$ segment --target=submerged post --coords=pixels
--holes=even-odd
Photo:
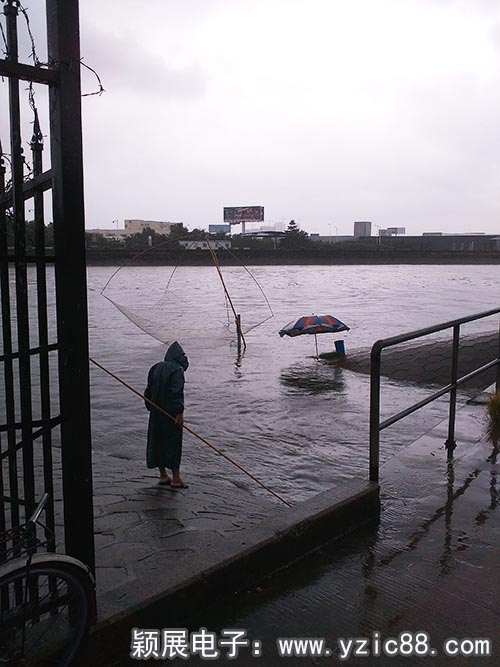
[[[238,353],[242,352],[241,351],[241,341],[242,337],[241,332],[241,315],[237,313],[236,318],[237,339]]]

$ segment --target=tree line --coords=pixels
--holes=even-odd
[[[197,228],[189,231],[183,223],[177,223],[172,226],[168,235],[157,233],[154,229],[146,227],[140,232],[118,239],[109,238],[99,234],[86,233],[86,245],[88,249],[110,250],[114,251],[123,248],[127,250],[143,250],[148,247],[162,245],[167,249],[171,247],[178,247],[178,240],[197,241],[206,240],[207,231]],[[295,221],[291,220],[285,232],[285,236],[279,239],[279,245],[288,248],[307,248],[311,242],[308,234],[299,228]],[[269,249],[276,248],[276,242],[271,238],[258,239],[238,234],[231,237],[232,248]],[[214,241],[225,239],[226,235],[222,233],[209,234]]]
[[[171,227],[169,235],[159,234],[154,229],[146,228],[135,234],[119,239],[111,239],[100,234],[85,232],[85,240],[87,249],[94,249],[115,251],[121,248],[140,251],[148,247],[162,245],[166,247],[178,248],[178,240],[184,240],[197,241],[206,239],[207,231],[197,228],[189,231],[183,223],[176,223]],[[310,241],[307,233],[299,228],[295,221],[291,219],[284,236],[280,241],[280,245],[291,249],[296,248],[305,248],[309,245]],[[272,239],[258,239],[240,234],[231,236],[232,247],[236,248],[267,249],[272,249],[277,246]],[[33,250],[36,245],[36,230],[34,221],[26,221],[25,226],[25,241],[27,250]],[[53,222],[44,226],[44,243],[46,248],[52,248],[54,244],[54,235]],[[13,247],[14,241],[14,224],[11,216],[7,216],[6,226],[8,245]],[[212,240],[221,240],[226,238],[225,233],[210,234]]]

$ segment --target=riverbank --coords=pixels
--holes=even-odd
[[[324,502],[330,511],[328,492],[287,511],[265,501],[265,522],[235,532],[233,539],[220,535],[219,546],[193,553],[174,551],[171,567],[165,568],[160,564],[165,552],[155,550],[156,570],[127,586],[107,592],[102,600],[100,623],[92,637],[84,663],[110,667],[137,663],[130,658],[130,632],[132,628],[180,628],[197,629],[244,628],[252,639],[258,638],[267,648],[259,665],[275,665],[278,658],[273,652],[277,636],[298,636],[298,626],[304,636],[324,636],[330,646],[335,646],[338,638],[381,632],[384,636],[397,636],[403,629],[414,634],[420,630],[432,633],[432,645],[441,648],[446,637],[491,637],[493,652],[499,651],[495,631],[499,604],[490,583],[495,571],[500,536],[495,527],[497,446],[484,437],[484,409],[474,401],[457,412],[457,448],[454,459],[448,462],[443,446],[448,426],[446,420],[390,460],[381,470],[382,485],[380,521],[336,540],[285,568],[271,567],[272,576],[262,578],[262,570],[252,567],[270,549],[287,547],[283,521],[287,513],[301,518],[294,536],[312,551],[307,532],[303,533],[305,515],[310,528],[317,521],[317,511],[311,512],[312,505]],[[170,512],[191,502],[191,491],[179,497],[163,489],[157,494],[173,496],[157,503],[156,511]],[[140,523],[149,545],[157,535],[148,521]],[[248,649],[242,649],[238,664],[250,665],[255,663]],[[255,536],[266,534],[266,541],[255,543]],[[327,529],[323,534],[328,542],[334,535]],[[192,533],[192,549],[200,534]],[[392,659],[381,658],[381,664],[389,666]],[[189,658],[195,664],[202,664],[196,657]],[[291,557],[288,550],[281,565]],[[205,566],[203,572],[196,571],[199,564]]]
[[[496,265],[500,264],[500,253],[451,252],[437,252],[427,253],[410,251],[406,252],[401,251],[395,252],[387,251],[363,253],[346,251],[329,254],[282,250],[257,252],[253,250],[242,250],[234,249],[230,253],[221,249],[217,253],[218,262],[224,266],[253,265],[399,265],[446,265],[467,264],[476,265],[487,264]],[[206,266],[214,264],[210,253],[201,250],[185,251],[166,251],[152,249],[139,257],[137,251],[111,251],[100,252],[94,249],[87,249],[87,266],[120,266],[127,264],[138,266]]]
[[[381,376],[400,382],[411,382],[422,386],[445,385],[451,380],[452,340],[450,335],[449,340],[435,340],[427,342],[416,341],[399,345],[385,350],[382,355]],[[464,376],[490,362],[497,356],[499,335],[496,331],[488,334],[464,335],[460,342],[458,365],[458,377]],[[354,353],[329,362],[335,365],[360,373],[369,375],[371,366],[370,349],[352,352]],[[491,368],[481,374],[470,379],[466,385],[467,389],[483,389],[495,381],[496,369]]]

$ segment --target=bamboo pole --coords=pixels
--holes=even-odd
[[[293,505],[283,498],[254,476],[239,464],[190,428],[183,422],[182,427],[192,435],[198,439],[249,477],[264,489],[290,508]],[[94,359],[90,358],[88,360],[114,379],[119,382],[132,392],[175,422],[175,417],[170,414],[157,404],[146,397],[122,379],[110,371]]]
[[[206,238],[208,246],[210,252],[221,281],[223,286],[224,291],[232,310],[235,319],[236,329],[237,329],[238,343],[240,348],[240,336],[243,343],[244,350],[246,348],[246,342],[241,329],[241,323],[238,322],[238,316],[226,286],[224,280],[218,259],[211,245],[209,238],[207,234]]]

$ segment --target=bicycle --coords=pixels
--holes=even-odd
[[[0,667],[70,667],[95,618],[95,580],[88,567],[78,560],[67,555],[51,553],[37,553],[37,549],[45,543],[36,537],[36,525],[43,528],[47,536],[47,529],[39,520],[48,498],[48,494],[44,494],[37,507],[26,524],[8,530],[0,535],[0,555],[3,561],[0,567]]]

